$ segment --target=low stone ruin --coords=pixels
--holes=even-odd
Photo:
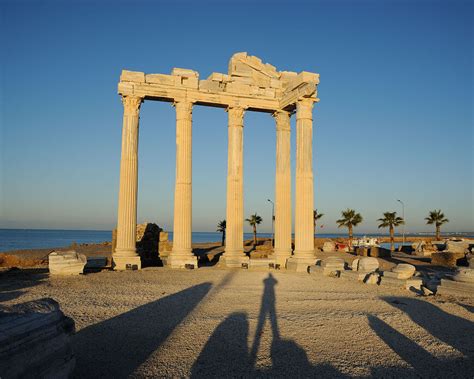
[[[341,277],[348,279],[353,280],[364,282],[370,284],[378,284],[378,277],[379,263],[378,259],[371,257],[364,257],[362,258],[357,258],[353,261],[351,266],[352,270],[347,270],[341,273]],[[376,273],[378,275],[371,275]]]
[[[72,250],[70,251],[55,251],[49,254],[48,259],[48,266],[50,274],[55,275],[78,275],[84,273],[84,268],[87,262],[87,257],[83,254],[78,254],[76,251]]]
[[[451,278],[447,278],[441,279],[441,285],[437,289],[437,294],[450,295],[460,296],[467,297],[474,297],[474,257],[470,255],[468,259],[469,267],[459,267]]]
[[[451,240],[446,240],[443,247],[441,244],[441,246],[444,250],[431,254],[431,264],[436,265],[453,268],[457,267],[458,261],[464,258],[469,253],[470,243],[468,240],[456,239]]]
[[[423,283],[422,279],[418,277],[414,277],[416,270],[415,266],[409,264],[404,263],[396,265],[391,271],[383,271],[381,279],[380,284],[392,286],[409,289],[412,288],[420,290]]]
[[[142,262],[142,266],[157,265],[162,261],[168,257],[169,253],[172,249],[172,244],[168,241],[169,236],[168,232],[164,231],[157,224],[145,222],[147,223],[137,224],[136,235],[136,248]],[[112,232],[112,253],[115,252],[117,239],[116,235],[118,230],[114,229]]]
[[[308,267],[308,273],[317,273],[319,272],[326,276],[333,276],[338,277],[341,272],[345,270],[345,263],[344,259],[334,256],[330,256],[332,257],[325,258],[321,260],[317,260],[316,264]]]
[[[11,306],[0,306],[0,378],[66,378],[72,375],[75,365],[75,358],[71,346],[71,336],[75,330],[74,320],[64,315],[56,301],[48,298]]]

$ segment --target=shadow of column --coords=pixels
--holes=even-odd
[[[412,298],[398,297],[382,297],[382,299],[392,306],[407,314],[411,320],[423,328],[435,337],[456,349],[468,357],[471,362],[474,370],[474,323],[463,318],[447,313],[436,306],[426,301]]]
[[[76,356],[76,369],[74,373],[74,377],[102,377],[125,378],[134,372],[169,336],[172,332],[201,301],[207,294],[211,288],[211,283],[202,283],[158,300],[136,308],[130,311],[80,330],[73,338],[73,346]]]
[[[371,375],[374,377],[385,377],[389,376],[393,377],[400,376],[405,377],[409,376],[424,377],[463,377],[465,373],[469,373],[469,362],[461,358],[454,359],[450,360],[446,359],[438,359],[429,352],[415,342],[375,316],[369,314],[368,318],[369,324],[376,334],[380,338],[402,359],[413,368],[395,367],[376,367],[372,368]]]

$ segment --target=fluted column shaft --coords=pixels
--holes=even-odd
[[[312,144],[313,140],[312,131],[313,122],[312,117],[313,100],[309,99],[302,99],[297,102],[296,123],[296,182],[295,205],[295,250],[294,254],[295,258],[312,258],[314,254],[313,206],[314,204],[313,181],[312,154]]]
[[[275,185],[275,240],[274,253],[277,263],[284,265],[287,259],[291,254],[292,225],[291,212],[291,163],[290,159],[291,155],[290,118],[290,113],[285,111],[278,111],[273,114],[276,122],[276,162]]]
[[[228,159],[227,180],[226,235],[225,257],[229,258],[231,256],[243,256],[243,165],[243,125],[244,109],[239,107],[229,107],[227,111],[228,113]]]
[[[121,154],[120,177],[117,229],[117,244],[113,256],[115,261],[119,262],[116,266],[120,269],[124,268],[119,261],[123,261],[123,257],[137,257],[136,250],[137,197],[138,183],[138,140],[139,118],[139,111],[143,98],[132,96],[124,96],[122,100],[124,107],[122,138],[122,149]]]
[[[192,249],[192,168],[192,103],[188,101],[178,101],[174,103],[176,110],[176,173],[174,205],[173,249],[170,255],[192,255]]]

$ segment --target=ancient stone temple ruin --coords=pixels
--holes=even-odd
[[[245,53],[235,53],[230,60],[227,74],[213,72],[206,80],[199,80],[199,72],[175,67],[170,74],[146,74],[142,72],[122,71],[118,88],[124,107],[117,231],[117,245],[113,255],[115,269],[121,270],[126,269],[127,265],[141,267],[135,244],[135,232],[137,220],[137,174],[139,109],[144,101],[163,101],[172,103],[176,110],[176,175],[174,203],[173,247],[166,264],[176,269],[192,263],[197,268],[197,260],[192,251],[191,241],[192,209],[192,108],[196,105],[224,108],[228,114],[228,156],[226,210],[227,234],[224,254],[221,259],[229,267],[240,267],[249,261],[243,250],[243,121],[245,111],[265,112],[274,117],[276,130],[275,226],[273,259],[283,267],[296,268],[300,265],[306,266],[314,263],[313,219],[312,110],[317,98],[318,73],[277,71],[275,67]],[[292,232],[290,138],[290,116],[296,112],[296,181],[295,204],[295,248],[292,256]]]

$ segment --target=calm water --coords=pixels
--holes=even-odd
[[[0,252],[12,250],[43,248],[52,248],[69,246],[74,242],[79,244],[84,243],[99,243],[111,240],[111,231],[63,230],[35,229],[0,229]],[[217,242],[221,240],[221,234],[216,232],[194,232],[192,235],[192,243]],[[331,238],[346,237],[345,233],[339,233],[335,234],[318,234],[317,237]],[[465,238],[474,238],[474,233],[462,233]],[[271,237],[271,233],[259,233],[258,237]],[[250,233],[244,233],[244,239],[250,239],[254,236]],[[370,236],[386,236],[386,234],[371,233]],[[355,234],[356,237],[362,237],[364,234]],[[409,241],[409,237],[414,235],[407,235],[407,241]],[[172,233],[170,233],[170,238],[172,241]]]

